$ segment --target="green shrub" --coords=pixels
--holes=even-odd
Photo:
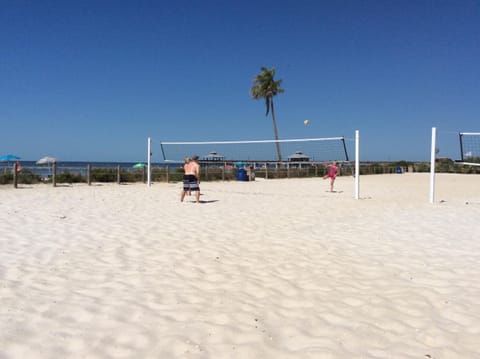
[[[27,184],[35,184],[40,183],[42,182],[41,177],[40,175],[35,174],[30,170],[25,170],[25,169],[17,173],[17,181],[18,183]]]
[[[0,174],[0,184],[9,184],[13,183],[13,174],[11,172],[8,172]]]
[[[86,182],[86,178],[80,174],[78,173],[73,173],[66,171],[64,172],[56,175],[56,183],[71,183],[69,184],[75,183],[79,183]],[[52,182],[51,176],[48,181],[48,182]]]
[[[117,180],[117,170],[112,168],[96,168],[91,170],[91,175],[90,173],[91,181],[94,182],[116,182]]]

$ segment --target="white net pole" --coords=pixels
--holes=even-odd
[[[359,134],[359,130],[356,130],[355,133],[355,199],[358,200],[359,198],[359,180],[360,170],[359,151],[359,138],[360,138]]]
[[[151,185],[151,154],[152,156],[151,149],[151,139],[152,138],[148,137],[147,144],[147,152],[148,150],[147,157],[147,186],[150,187]]]
[[[436,128],[432,126],[431,145],[431,159],[430,180],[430,203],[432,204],[434,203],[435,187],[435,168],[436,146]]]

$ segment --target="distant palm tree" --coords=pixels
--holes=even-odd
[[[250,94],[253,99],[261,99],[265,98],[266,102],[266,117],[271,110],[271,112],[275,136],[278,159],[280,162],[282,159],[279,142],[278,133],[275,117],[273,99],[277,94],[284,93],[284,89],[280,87],[282,80],[274,81],[275,68],[269,69],[265,67],[261,67],[262,72],[255,77],[253,81],[254,85],[250,88]]]

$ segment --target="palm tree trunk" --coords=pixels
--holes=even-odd
[[[273,98],[270,99],[271,103],[271,111],[273,124],[274,130],[274,136],[276,141],[276,149],[277,151],[278,161],[282,161],[282,158],[281,154],[280,145],[278,141],[279,140],[278,136],[278,132],[275,118],[274,109]]]

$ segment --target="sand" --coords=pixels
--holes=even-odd
[[[150,188],[141,184],[118,185],[30,186],[0,186],[0,358],[288,358],[480,358],[480,175],[436,175],[436,203],[429,204],[429,174],[361,176],[360,199],[355,201],[353,177],[338,177],[334,193],[327,192],[329,182],[318,178],[202,183],[201,204],[193,203],[194,195],[179,203],[180,183],[156,183]]]

